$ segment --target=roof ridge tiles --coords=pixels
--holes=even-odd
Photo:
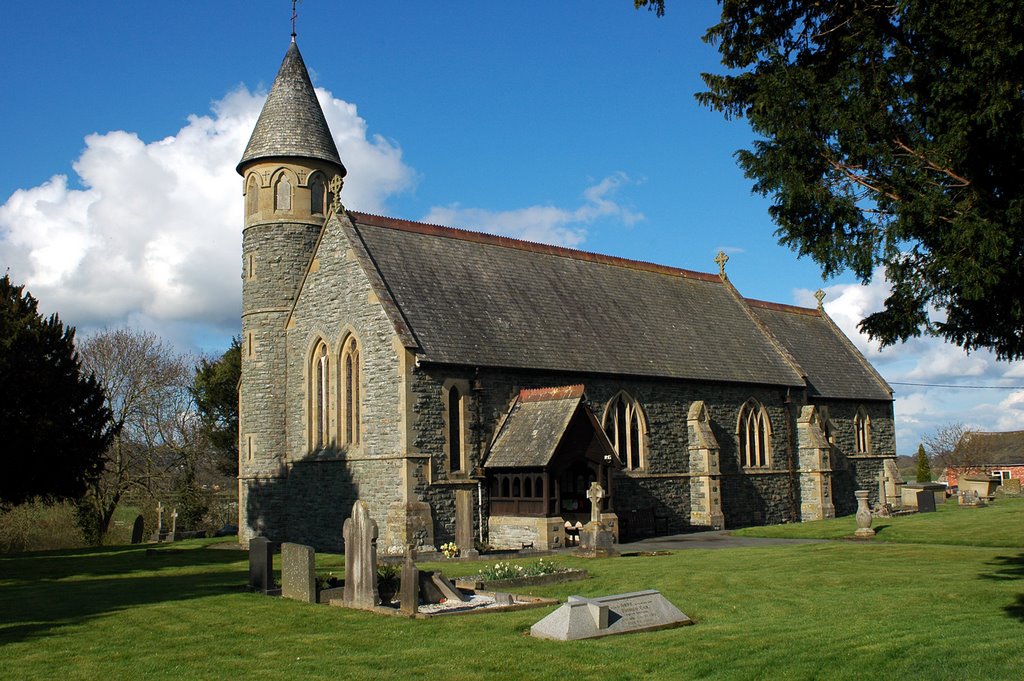
[[[807,315],[821,317],[820,311],[816,308],[810,308],[799,306],[755,299],[745,297],[744,299],[750,306],[761,308]]]
[[[527,389],[521,389],[519,395],[519,402],[531,402],[564,399],[577,399],[583,396],[584,392],[584,384],[574,384],[576,385]]]
[[[543,254],[618,267],[651,272],[716,283],[723,283],[718,275],[653,263],[600,254],[562,246],[558,246],[487,233],[435,224],[419,222],[357,211],[349,211],[357,220],[374,226],[445,238],[449,238]]]

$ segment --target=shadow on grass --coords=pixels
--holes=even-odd
[[[892,525],[886,524],[882,524],[884,525],[878,525],[873,527],[872,529],[874,529],[876,535],[881,533],[884,530],[890,527]]]
[[[111,547],[3,557],[0,561],[0,613],[0,646],[45,635],[55,628],[83,623],[101,615],[137,606],[163,602],[187,600],[244,591],[246,582],[245,553],[200,547],[178,548],[141,547]]]
[[[988,564],[996,568],[993,572],[980,575],[984,579],[997,581],[1018,580],[1024,579],[1024,553],[1014,556],[998,556]],[[1024,622],[1024,593],[1020,593],[1016,598],[1015,602],[1002,608],[1008,615]]]

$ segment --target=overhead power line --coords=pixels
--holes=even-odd
[[[897,385],[921,387],[951,388],[954,389],[980,389],[1003,390],[1024,390],[1024,386],[1005,386],[983,385],[944,384],[921,383],[905,382],[887,381],[891,385]]]

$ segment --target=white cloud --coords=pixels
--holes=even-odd
[[[890,289],[880,267],[869,284],[838,284],[826,287],[825,309],[828,314],[890,383],[895,391],[895,412],[897,427],[897,444],[899,453],[912,453],[923,436],[946,424],[959,422],[973,428],[990,431],[1024,429],[1024,390],[1007,394],[1006,390],[968,388],[947,388],[905,384],[930,384],[976,386],[1020,386],[1024,377],[1024,362],[998,362],[990,351],[976,351],[969,354],[960,348],[933,337],[912,338],[905,343],[882,349],[858,330],[857,323],[870,313],[881,309]],[[816,302],[811,290],[799,289],[794,292],[794,301],[801,305],[814,306]]]
[[[433,207],[423,219],[427,223],[472,229],[535,242],[567,246],[577,246],[585,240],[587,233],[585,227],[600,219],[615,218],[628,226],[644,219],[643,214],[635,212],[616,202],[612,198],[619,188],[632,181],[623,173],[616,173],[583,190],[584,203],[575,209],[569,209],[552,206],[534,206],[504,211],[495,211],[479,208],[465,208],[456,203],[447,206]]]
[[[211,115],[193,115],[175,135],[147,143],[131,132],[117,131],[87,136],[83,153],[73,164],[80,189],[70,184],[67,177],[57,174],[39,186],[16,191],[0,209],[0,258],[16,283],[24,283],[46,312],[58,311],[64,320],[86,331],[129,324],[153,330],[180,345],[191,345],[213,335],[223,339],[238,331],[240,306],[241,181],[235,170],[265,98],[242,87],[213,103]],[[347,179],[342,199],[349,208],[383,213],[388,197],[411,186],[416,174],[403,163],[399,145],[382,137],[368,135],[366,122],[358,116],[356,106],[333,97],[327,89],[316,90],[346,166],[359,169]]]

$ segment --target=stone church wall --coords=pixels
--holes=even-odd
[[[443,383],[449,379],[478,380],[481,390],[473,393],[472,415],[479,414],[482,449],[486,448],[519,389],[558,386],[583,383],[593,410],[600,420],[608,403],[623,389],[640,402],[647,420],[647,459],[644,471],[620,471],[614,481],[615,510],[654,509],[665,519],[669,533],[690,530],[690,477],[688,452],[687,413],[691,402],[704,399],[721,452],[723,506],[727,527],[782,522],[799,519],[800,493],[796,474],[795,429],[796,400],[787,408],[785,389],[634,378],[624,379],[603,376],[569,375],[544,372],[457,368],[425,365],[413,372],[416,422],[416,450],[431,456],[431,478],[418,483],[417,492],[433,506],[436,542],[440,543],[454,539],[454,489],[446,469]],[[772,430],[772,464],[766,472],[741,470],[735,430],[741,406],[752,396],[767,408]],[[484,489],[484,524],[487,520],[487,493]],[[478,463],[475,447],[469,451],[474,466]]]
[[[287,392],[288,536],[293,541],[307,542],[319,548],[341,550],[341,527],[357,497],[367,501],[381,534],[380,545],[387,544],[387,516],[390,505],[402,500],[402,453],[399,362],[390,322],[376,298],[342,230],[333,221],[327,227],[293,314],[288,334]],[[312,352],[319,339],[326,341],[329,350],[332,404],[330,433],[340,435],[338,369],[341,345],[353,333],[359,341],[361,365],[361,442],[357,445],[339,445],[312,452],[309,433],[310,405],[307,398]]]
[[[832,478],[833,496],[837,516],[854,514],[857,506],[854,493],[858,488],[869,491],[869,504],[873,506],[878,503],[878,476],[884,466],[884,457],[895,457],[895,430],[892,404],[833,400],[819,402],[827,408],[832,429],[829,434],[833,445],[831,449],[833,474]],[[871,451],[869,456],[859,455],[855,452],[855,439],[854,420],[859,407],[864,408],[869,418],[870,428]]]

